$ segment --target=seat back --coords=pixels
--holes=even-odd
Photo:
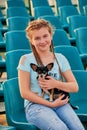
[[[56,0],[57,6],[58,7],[69,5],[72,5],[72,1],[70,0]]]
[[[0,44],[4,44],[5,43],[4,38],[0,30]]]
[[[31,20],[27,17],[23,17],[18,16],[14,17],[11,17],[7,19],[7,23],[8,29],[9,31],[14,30],[25,30],[28,25],[28,24],[30,21]]]
[[[82,27],[75,30],[76,44],[77,49],[78,47],[79,53],[83,54],[87,54],[87,27]]]
[[[38,17],[46,20],[52,25],[54,29],[63,29],[62,26],[62,25],[58,16],[50,15],[47,15],[43,16]]]
[[[71,37],[75,37],[75,33],[74,30],[80,27],[87,27],[87,16],[76,15],[74,16],[70,16],[66,19],[68,19],[69,29],[69,33]]]
[[[79,13],[77,9],[74,5],[65,5],[67,6],[62,6],[58,8],[59,12],[60,20],[63,26],[67,28],[68,28],[68,24],[67,19],[68,16],[79,15]]]
[[[40,6],[49,6],[48,0],[32,0],[32,4],[33,8]]]
[[[35,7],[34,10],[34,16],[37,20],[37,18],[45,15],[54,15],[54,13],[50,6],[38,6],[40,7]]]
[[[25,7],[25,4],[23,0],[6,0],[6,8],[13,7]]]
[[[26,36],[26,32],[22,30],[16,30],[14,31],[9,31],[6,33],[5,34],[6,48],[6,52],[19,49],[30,49],[30,44],[28,38]]]
[[[6,9],[7,17],[8,18],[17,16],[21,16],[24,17],[22,16],[26,17],[30,17],[30,15],[25,7],[20,7],[16,6],[18,7],[10,7]]]
[[[70,45],[71,46],[70,40],[69,40],[66,32],[62,29],[55,29],[53,36],[53,45],[55,46],[66,45]]]
[[[62,53],[68,60],[70,64],[72,70],[84,70],[84,68],[83,64],[79,55],[79,53],[76,47],[70,46],[56,46],[54,49],[54,51],[58,53]]]
[[[24,110],[24,100],[21,98],[18,85],[18,78],[13,78],[15,79],[11,79],[5,82],[4,83],[4,93],[5,101],[6,115],[7,121],[9,125],[11,125],[11,121],[12,119],[10,118],[13,118],[13,120],[16,119],[14,120],[21,121],[26,121]],[[19,118],[22,117],[24,118]]]
[[[87,6],[87,1],[85,0],[78,0],[78,7],[80,11],[81,14],[84,15],[84,11],[83,8],[86,4]]]
[[[18,76],[18,74],[17,67],[21,56],[25,54],[27,54],[31,52],[28,48],[27,50],[25,49],[20,49],[18,50],[17,50],[6,52],[6,67],[7,75],[7,79],[13,78]]]
[[[3,83],[4,91],[5,108],[6,112],[6,117],[8,125],[12,126],[11,125],[16,127],[17,130],[25,130],[23,129],[30,130],[28,129],[33,130],[38,130],[36,127],[29,123],[27,123],[25,114],[24,105],[24,100],[21,96],[20,94],[19,87],[18,78],[16,78],[18,77],[7,80]]]
[[[87,71],[78,70],[80,71],[76,70],[74,70],[73,73],[77,81],[79,87],[79,91],[76,93],[71,93],[70,95],[70,99],[71,103],[75,106],[78,106],[78,110],[76,110],[77,115],[80,117],[81,121],[83,121],[87,122]]]

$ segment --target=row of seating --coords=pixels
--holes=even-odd
[[[11,31],[9,28],[8,32],[5,33],[6,47],[6,62],[7,80],[1,85],[4,86],[4,96],[5,102],[6,114],[8,125],[11,125],[16,127],[16,129],[24,130],[25,129],[37,130],[38,129],[34,126],[28,123],[27,122],[25,116],[23,103],[24,101],[21,97],[20,95],[18,82],[17,73],[17,67],[20,57],[24,54],[32,52],[29,49],[29,42],[26,37],[26,35],[24,29],[19,29],[17,25],[16,26],[17,27],[15,30],[14,27]],[[67,34],[64,30],[63,28],[59,28],[54,31],[53,39],[53,43],[55,47],[55,49],[54,47],[55,52],[61,53],[65,55],[69,61],[74,74],[76,78],[79,85],[80,90],[79,93],[75,94],[71,94],[71,102],[79,107],[79,108],[76,112],[82,121],[87,121],[87,114],[86,110],[87,106],[86,105],[87,99],[85,95],[86,95],[87,91],[86,87],[87,85],[87,80],[86,82],[87,76],[87,72],[86,72],[82,61],[78,51],[77,48],[72,46]],[[51,15],[52,19],[52,23],[54,19],[55,14]],[[18,21],[20,27],[21,24],[20,19]],[[24,23],[25,27],[24,28],[26,27],[27,23],[30,21],[27,21],[26,26]],[[19,16],[15,17],[18,18],[19,18]],[[14,106],[16,106],[15,110],[14,107]],[[57,23],[56,19],[55,22]],[[10,22],[9,27],[11,24]],[[51,24],[54,25],[54,23]],[[10,19],[9,17],[8,19]],[[15,21],[14,24],[15,25]],[[84,85],[84,89],[83,87]],[[83,95],[84,93],[84,97]],[[32,1],[33,3],[33,0]],[[23,43],[25,44],[22,44]]]

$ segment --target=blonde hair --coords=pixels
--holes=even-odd
[[[53,29],[51,24],[47,21],[43,19],[36,19],[38,20],[34,20],[30,22],[29,23],[26,29],[26,33],[29,40],[30,40],[30,44],[32,40],[31,41],[32,37],[32,31],[37,30],[38,30],[44,27],[48,29],[49,32],[52,36],[53,32]],[[38,53],[37,52],[35,47],[31,44],[31,48],[33,52],[37,62],[39,65],[43,65],[43,64]],[[53,45],[54,44],[51,44],[50,49],[50,51],[54,52]]]

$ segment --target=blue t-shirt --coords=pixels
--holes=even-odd
[[[35,58],[33,54],[34,53],[31,53],[23,55],[20,59],[19,64],[17,68],[19,69],[30,73],[30,83],[31,91],[35,92],[36,94],[37,92],[40,97],[42,92],[42,91],[38,83],[37,78],[38,75],[37,72],[36,72],[31,68],[30,64],[33,63],[37,65],[36,59]],[[60,67],[61,71],[64,72],[70,69],[70,66],[68,61],[65,57],[65,56],[59,53],[55,53],[55,55],[57,59],[58,62],[59,63],[57,65],[56,59],[54,60],[54,64],[53,68],[49,71],[49,75],[56,79],[57,80],[61,80],[61,77],[59,69],[59,68],[60,65]],[[45,94],[44,97],[46,99],[50,98],[49,97],[49,95]],[[27,104],[28,103],[30,102],[27,100],[25,100],[25,107]],[[59,64],[59,66],[58,67],[58,65]]]

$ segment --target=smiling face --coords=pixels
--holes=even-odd
[[[46,51],[50,49],[51,41],[52,40],[52,36],[49,32],[47,28],[48,27],[43,27],[37,30],[32,31],[32,34],[31,43],[34,47],[35,45],[36,50],[40,52],[41,51]]]

